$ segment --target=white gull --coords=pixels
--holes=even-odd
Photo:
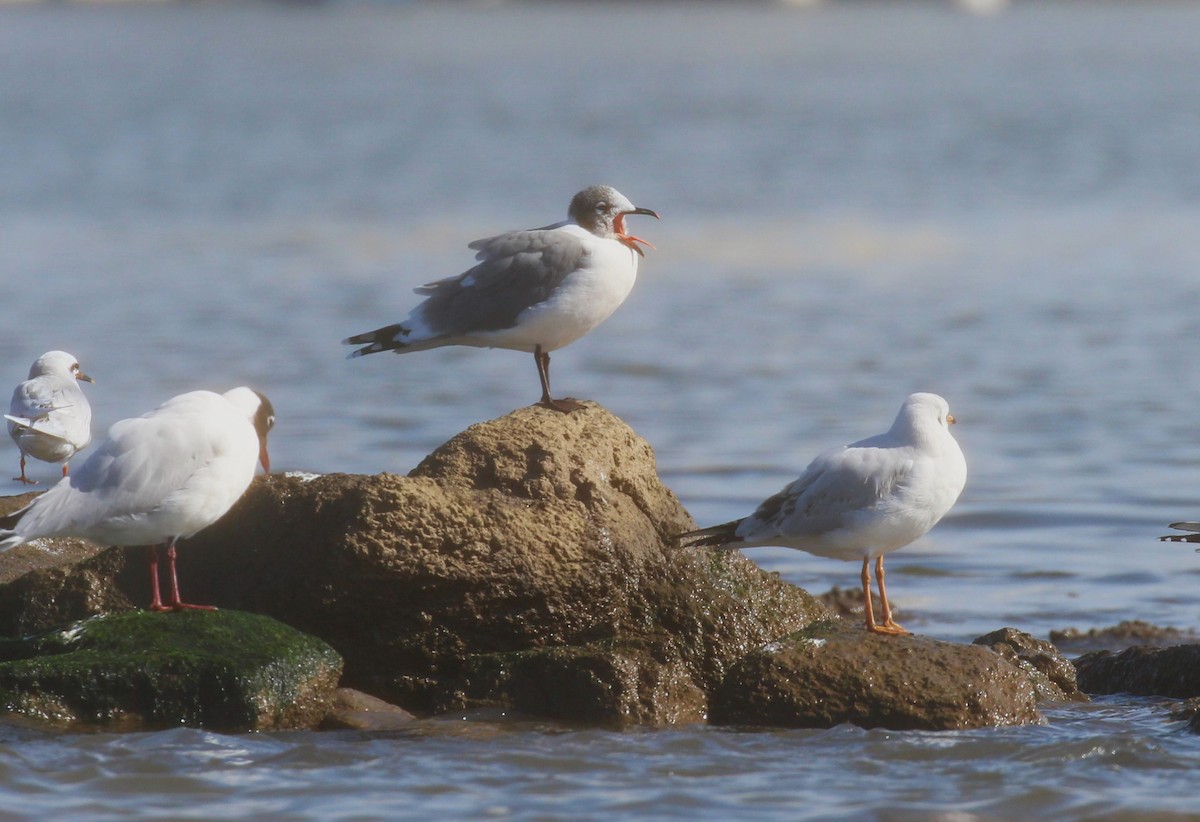
[[[862,561],[861,579],[865,601],[866,628],[875,633],[900,634],[908,632],[893,621],[884,581],[883,555],[909,544],[932,528],[951,509],[966,483],[966,464],[961,449],[947,427],[955,421],[944,398],[932,393],[914,393],[906,399],[888,432],[821,453],[799,478],[761,504],[751,516],[680,535],[683,547],[706,546],[728,549],[762,546],[788,547],[831,558]],[[882,609],[882,622],[875,622],[871,601],[870,560],[874,558]]]
[[[117,421],[109,430],[109,437],[78,469],[22,509],[0,519],[0,551],[38,537],[78,536],[106,545],[148,545],[153,611],[205,607],[184,603],[180,598],[175,567],[175,540],[190,537],[223,516],[242,495],[253,478],[257,461],[269,472],[266,436],[274,424],[274,411],[267,397],[243,386],[221,394],[199,390],[176,396],[144,416]],[[158,585],[157,547],[165,543],[169,565],[170,598],[164,605]]]
[[[43,461],[62,464],[62,476],[68,475],[68,461],[91,442],[91,407],[78,382],[95,382],[92,378],[83,372],[76,358],[69,353],[55,350],[45,353],[32,364],[27,379],[15,386],[8,414],[4,415],[9,433],[20,451],[20,476],[14,479],[26,484],[38,484],[26,476],[26,457],[30,456]]]

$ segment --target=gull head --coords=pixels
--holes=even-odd
[[[896,417],[891,430],[894,435],[909,440],[925,440],[942,435],[949,436],[948,427],[956,422],[945,399],[936,394],[920,392],[909,395],[903,403]]]
[[[29,379],[47,375],[51,375],[93,383],[95,382],[90,376],[83,372],[77,359],[69,352],[54,350],[41,355],[32,365],[29,372]]]
[[[639,255],[643,254],[639,244],[654,248],[649,242],[626,233],[624,221],[626,216],[632,214],[652,216],[658,219],[659,215],[653,210],[636,206],[622,194],[609,186],[596,185],[583,189],[574,196],[568,210],[568,216],[574,222],[598,237],[617,240],[635,250]]]
[[[267,446],[268,434],[275,424],[275,411],[269,399],[261,392],[242,386],[226,392],[223,396],[233,405],[245,413],[248,420],[253,426],[259,441],[259,460],[265,472],[270,474],[270,461]]]

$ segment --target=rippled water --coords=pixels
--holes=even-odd
[[[400,318],[413,303],[412,286],[466,268],[470,238],[559,219],[575,189],[603,181],[664,215],[635,229],[654,243],[632,297],[608,323],[554,358],[556,390],[602,401],[654,445],[662,474],[701,524],[739,516],[793,477],[819,449],[884,429],[909,391],[934,390],[950,399],[972,475],[958,507],[926,538],[889,559],[890,592],[909,628],[958,641],[1010,624],[1044,637],[1054,627],[1096,628],[1134,617],[1186,629],[1197,624],[1200,556],[1153,540],[1171,519],[1200,517],[1200,378],[1193,364],[1200,246],[1196,134],[1200,132],[1200,5],[1185,3],[1020,4],[992,18],[967,15],[946,4],[845,4],[812,8],[606,4],[457,5],[367,3],[0,8],[0,350],[6,379],[16,382],[36,355],[56,346],[77,354],[91,375],[96,431],[185,389],[250,383],[269,393],[279,412],[272,463],[283,470],[405,472],[457,430],[536,399],[537,377],[527,354],[453,349],[345,362],[339,338]],[[617,733],[502,722],[424,721],[405,734],[223,736],[192,731],[61,737],[16,727],[0,731],[0,809],[15,816],[360,818],[374,816],[870,816],[897,820],[955,811],[991,818],[1189,813],[1199,744],[1158,703],[1117,698],[1050,710],[1048,726],[948,734],[690,729]],[[753,559],[812,591],[856,584],[856,567],[785,550],[755,549]]]

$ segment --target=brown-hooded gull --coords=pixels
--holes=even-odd
[[[416,293],[427,296],[404,321],[345,339],[344,344],[364,346],[350,354],[350,358],[387,350],[403,353],[451,345],[515,349],[533,353],[542,387],[541,404],[566,413],[580,407],[579,401],[551,398],[548,353],[576,341],[610,316],[628,296],[635,282],[643,240],[626,232],[625,219],[628,215],[659,216],[650,209],[638,207],[610,186],[592,186],[577,193],[570,203],[567,221],[531,230],[513,231],[470,243],[478,263],[464,273],[416,288]]]

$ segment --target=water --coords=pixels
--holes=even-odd
[[[405,472],[453,433],[537,398],[532,357],[507,351],[447,350],[346,362],[338,339],[403,317],[414,285],[464,269],[468,239],[560,218],[573,191],[603,181],[664,216],[633,229],[655,243],[632,297],[602,328],[555,356],[555,390],[600,400],[654,445],[662,475],[702,525],[741,515],[793,477],[819,449],[882,430],[911,390],[935,390],[950,399],[971,474],[959,506],[927,537],[889,559],[890,592],[909,628],[957,641],[1009,624],[1043,637],[1053,628],[1095,628],[1134,618],[1186,629],[1198,624],[1200,556],[1154,540],[1169,520],[1200,517],[1200,375],[1192,366],[1200,278],[1200,190],[1195,136],[1200,128],[1200,5],[1182,3],[1026,4],[983,18],[940,4],[831,4],[811,9],[725,4],[335,4],[0,7],[0,355],[10,383],[45,349],[72,350],[94,378],[95,431],[190,388],[251,384],[269,393],[279,413],[272,462],[282,470]],[[63,737],[17,726],[0,727],[0,805],[10,817],[164,818],[627,817],[927,818],[931,815],[1160,818],[1192,813],[1200,743],[1155,700],[1116,698],[1047,710],[1047,726],[941,734],[874,731],[577,730],[513,721],[424,720],[407,733],[218,735],[196,731]],[[753,559],[812,591],[855,584],[857,567],[784,550],[755,549]]]

